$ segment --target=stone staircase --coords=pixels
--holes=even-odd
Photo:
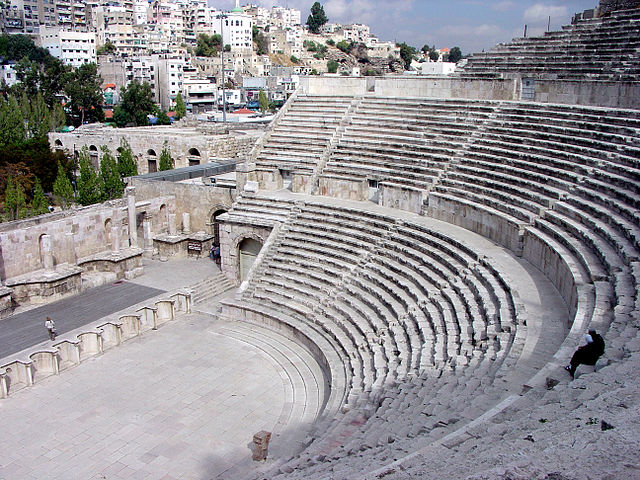
[[[195,305],[205,302],[236,287],[224,274],[218,273],[207,279],[193,285],[188,288],[192,293],[192,304]]]

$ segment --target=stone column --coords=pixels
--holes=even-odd
[[[67,260],[70,265],[76,265],[77,259],[75,248],[75,235],[71,232],[65,233],[65,237],[67,252]]]
[[[41,236],[40,242],[41,256],[44,270],[54,270],[54,263],[52,251],[51,236],[46,234]]]
[[[111,227],[112,249],[112,254],[116,255],[119,254],[120,248],[120,234],[119,227],[117,226],[113,226]]]
[[[182,219],[183,227],[182,231],[184,235],[185,234],[191,233],[190,224],[190,214],[186,212],[182,214]]]
[[[145,251],[149,252],[153,250],[152,225],[152,217],[147,214],[144,216],[143,223],[144,247]]]
[[[168,233],[173,236],[177,234],[176,215],[177,214],[169,214],[168,217],[168,223],[169,223],[168,227],[169,231]]]
[[[256,181],[255,170],[256,164],[247,162],[245,163],[241,163],[236,166],[236,188],[238,193],[242,193],[244,191],[245,185],[247,181]]]
[[[129,237],[129,243],[132,248],[138,248],[138,242],[136,224],[136,214],[135,187],[127,187],[125,190],[125,194],[127,198],[128,221]]]

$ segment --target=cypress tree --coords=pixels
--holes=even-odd
[[[41,184],[40,180],[36,177],[34,188],[33,198],[31,204],[31,215],[40,215],[48,212],[49,203],[47,199],[44,194]]]
[[[164,171],[173,169],[173,161],[171,157],[169,149],[165,141],[159,160],[159,171]]]
[[[81,150],[79,156],[79,176],[77,181],[78,197],[79,203],[83,205],[89,205],[103,201],[104,196],[103,191],[104,188],[100,177],[96,172],[90,160],[88,150],[85,145]]]
[[[60,162],[58,162],[57,176],[54,182],[53,188],[53,192],[56,203],[62,206],[63,210],[67,208],[72,204],[74,196],[73,188]]]
[[[14,181],[13,177],[9,177],[5,193],[5,208],[7,212],[9,220],[17,220],[26,216],[26,202],[24,193],[20,184]]]
[[[119,173],[122,178],[132,176],[138,175],[137,164],[135,159],[131,147],[124,137],[121,141],[119,154],[118,155],[118,169]]]
[[[105,199],[109,200],[121,197],[124,190],[124,185],[121,179],[115,157],[111,153],[107,146],[102,146],[101,149],[103,153],[102,160],[100,166],[100,174],[104,188],[104,193]]]

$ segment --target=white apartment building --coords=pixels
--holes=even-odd
[[[66,31],[59,27],[52,27],[40,26],[40,45],[49,51],[52,56],[60,59],[64,63],[76,67],[86,63],[96,63],[96,37],[95,33]]]
[[[213,29],[213,33],[222,35],[224,45],[230,45],[233,50],[251,49],[253,44],[252,33],[253,21],[251,16],[244,13],[243,9],[239,7],[238,0],[236,0],[236,7],[226,14],[226,18],[220,19],[214,22]]]
[[[101,45],[109,41],[114,44],[119,54],[123,54],[129,56],[136,56],[146,53],[147,49],[147,34],[144,30],[144,26],[122,25],[110,25],[103,31],[98,33],[99,37],[99,41]]]
[[[173,106],[178,93],[182,91],[183,79],[183,71],[187,62],[183,56],[166,54],[168,55],[156,55],[152,56],[158,75],[158,79],[157,84],[158,88],[157,93],[157,100],[163,109],[168,110]]]
[[[184,103],[191,112],[196,113],[215,109],[217,100],[218,90],[218,86],[208,79],[202,78],[198,78],[195,76],[187,76],[183,78],[181,93]]]
[[[269,9],[256,5],[247,5],[243,7],[245,13],[251,16],[255,25],[259,28],[263,29],[270,25],[270,21],[271,13]]]
[[[286,29],[301,25],[301,14],[300,10],[292,9],[279,6],[272,6],[270,13],[270,24],[277,28]]]
[[[14,68],[14,64],[7,64],[5,65],[0,65],[0,82],[4,82],[9,88],[14,85],[18,82]]]
[[[183,13],[181,8],[178,4],[174,3],[155,1],[150,8],[150,13],[148,21],[149,25],[154,25],[161,30],[169,39],[171,43],[180,44],[184,39],[184,30]]]
[[[370,31],[370,27],[366,25],[360,24],[352,24],[348,25],[344,25],[341,29],[344,40],[356,42],[361,43],[368,43],[371,36]]]
[[[149,9],[149,2],[146,0],[140,0],[135,2],[134,7],[134,21],[135,25],[142,25],[148,23]]]

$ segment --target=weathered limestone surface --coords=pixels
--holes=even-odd
[[[102,157],[101,146],[106,145],[114,155],[124,139],[128,142],[137,161],[139,174],[149,173],[149,160],[158,166],[159,158],[165,142],[171,152],[175,168],[186,167],[190,165],[207,163],[210,158],[235,158],[247,155],[264,132],[249,125],[245,131],[235,131],[212,134],[197,128],[183,128],[171,126],[162,126],[127,128],[106,127],[101,125],[85,125],[72,132],[63,133],[55,132],[49,134],[49,139],[53,148],[66,150],[71,153],[86,146],[94,157],[93,163],[96,167]]]

